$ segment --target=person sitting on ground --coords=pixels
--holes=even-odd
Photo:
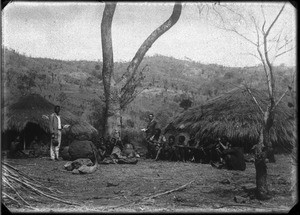
[[[165,142],[162,147],[161,157],[159,157],[163,160],[177,160],[178,155],[176,153],[176,149],[174,145],[175,145],[175,137],[174,135],[170,135],[168,139],[168,142]]]
[[[193,156],[194,151],[192,149],[195,147],[196,143],[194,134],[190,134],[190,138],[187,142],[186,147],[186,160],[190,161],[194,161],[194,154]]]
[[[36,157],[40,148],[40,143],[38,142],[40,142],[37,137],[36,135],[33,140],[31,142],[29,146],[29,149],[33,151],[30,151],[29,156],[30,157]]]
[[[107,151],[108,151],[106,146],[105,144],[104,137],[101,137],[97,145],[97,148],[102,159],[103,158],[104,160],[104,157],[109,156],[107,155]]]
[[[107,154],[108,156],[111,155],[112,152],[116,142],[116,138],[113,138],[107,137],[105,141],[105,146],[107,150]]]
[[[184,161],[185,163],[186,159],[187,150],[186,146],[185,141],[186,138],[184,137],[186,136],[180,135],[178,139],[178,141],[176,145],[175,146],[177,147],[177,151],[178,157],[180,161]]]
[[[13,158],[22,157],[23,155],[22,150],[22,146],[20,138],[20,136],[17,136],[13,142],[12,140],[10,147],[8,156],[11,158]]]
[[[195,157],[195,162],[198,163],[209,163],[210,159],[209,155],[209,151],[205,148],[205,144],[203,143],[198,142],[196,147],[197,149],[197,153]]]
[[[122,141],[114,141],[114,138],[112,138],[112,143],[114,143],[114,146],[112,151],[111,156],[113,159],[123,158],[127,158],[121,154],[123,147],[122,143],[120,142]]]
[[[201,156],[200,156],[202,152],[200,148],[199,150],[199,141],[196,141],[195,136],[196,135],[192,134],[190,136],[190,141],[189,139],[187,146],[188,144],[188,159],[191,161],[199,163],[201,158]]]
[[[161,135],[161,129],[157,128],[155,130],[155,134],[151,137],[150,138],[148,142],[148,156],[153,159],[157,159],[158,155],[160,152],[160,150],[164,142],[166,142],[166,139],[164,135]]]
[[[112,140],[113,143],[115,144],[113,148],[112,152],[110,156],[105,158],[102,162],[99,163],[104,164],[135,164],[139,161],[137,159],[132,157],[128,157],[122,153],[122,151],[124,147],[121,141],[120,140],[116,141]]]
[[[130,143],[128,135],[125,135],[123,139],[123,143],[124,149],[123,147],[122,153],[123,155],[129,158],[137,157],[141,157],[136,153],[134,145],[131,143]]]
[[[221,156],[223,149],[224,144],[222,144],[222,139],[224,139],[225,138],[218,137],[215,142],[212,143],[207,146],[206,148],[208,152],[209,158],[209,163],[213,166],[217,166],[221,165],[223,161]]]
[[[232,145],[227,141],[226,140],[226,144],[221,144],[222,150],[221,154],[222,160],[222,164],[218,166],[215,167],[220,168],[225,168],[229,170],[237,170],[244,171],[246,168],[245,157],[244,159],[243,149],[240,147],[232,147]]]
[[[224,150],[222,154],[223,154],[225,162],[227,169],[232,170],[238,170],[243,171],[246,169],[246,165],[244,157],[243,150],[241,147],[231,147],[231,145],[228,145],[228,149]]]

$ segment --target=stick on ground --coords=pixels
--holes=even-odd
[[[147,197],[144,198],[140,201],[147,200],[153,198],[155,198],[159,196],[168,194],[173,192],[178,191],[183,189],[189,185],[194,182],[194,180],[181,186],[177,188],[167,191],[160,193]]]
[[[159,196],[165,195],[167,194],[181,190],[185,188],[189,185],[195,181],[194,179],[193,181],[192,181],[181,186],[177,188],[167,191],[153,195],[149,196],[150,197],[145,197],[132,202],[128,202],[120,205],[110,207],[113,208],[117,208],[127,205],[136,204],[143,201],[158,197]]]

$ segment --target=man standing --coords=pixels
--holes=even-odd
[[[60,106],[56,105],[54,108],[54,113],[50,115],[50,126],[51,138],[50,151],[50,155],[52,160],[58,160],[59,155],[59,151],[61,143],[61,136],[63,127],[62,126],[61,122],[61,118],[59,114],[60,110]],[[64,128],[70,127],[69,126],[69,125],[65,125]]]
[[[150,113],[152,114],[149,114],[149,122],[147,126],[147,128],[144,128],[140,130],[147,132],[146,133],[146,139],[148,140],[154,135],[155,131],[155,130],[157,123],[154,118],[154,114]]]

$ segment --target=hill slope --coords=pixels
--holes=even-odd
[[[156,114],[160,127],[165,127],[169,119],[185,109],[180,107],[180,102],[185,99],[191,100],[193,105],[205,102],[207,100],[243,83],[246,83],[257,88],[261,88],[265,87],[264,80],[264,74],[261,67],[232,68],[213,64],[207,65],[192,61],[186,60],[180,60],[170,57],[157,55],[150,57],[145,57],[139,68],[141,69],[148,65],[147,69],[144,73],[145,78],[140,89],[144,89],[130,105],[124,110],[123,117],[123,124],[127,131],[133,135],[138,135],[140,128],[145,127],[147,115],[150,111]],[[53,103],[58,104],[72,112],[79,117],[86,119],[97,128],[101,129],[102,108],[104,105],[102,78],[102,62],[88,61],[66,61],[51,59],[29,57],[5,48],[6,49],[2,49],[3,57],[2,65],[4,69],[2,84],[4,92],[4,102],[1,107],[13,104],[21,95],[35,92],[40,94]],[[276,83],[279,90],[286,88],[295,69],[283,66],[275,68],[276,72]],[[116,79],[119,79],[128,66],[128,62],[116,62],[114,66]]]

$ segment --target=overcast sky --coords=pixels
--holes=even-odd
[[[101,23],[104,6],[102,3],[75,3],[49,2],[12,2],[2,10],[2,22],[3,44],[7,47],[34,57],[44,57],[67,60],[102,60],[101,37]],[[146,54],[150,56],[156,54],[171,56],[181,59],[189,58],[202,63],[213,63],[228,66],[252,66],[259,63],[257,59],[244,53],[255,52],[254,46],[234,34],[214,27],[211,20],[207,20],[203,14],[199,15],[199,10],[195,3],[185,3],[179,21],[167,32],[158,39]],[[118,3],[113,20],[112,30],[114,57],[114,61],[129,61],[149,34],[169,18],[172,12],[173,3]],[[288,4],[285,8],[277,24],[276,28],[284,27],[295,36],[296,28],[296,12],[292,5]],[[274,4],[264,3],[266,20],[270,23],[283,5],[279,2]],[[295,50],[276,59],[275,64],[295,65]],[[234,5],[242,10],[246,7],[254,11],[260,11],[260,3]]]

